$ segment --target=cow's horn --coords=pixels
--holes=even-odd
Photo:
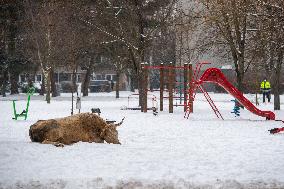
[[[125,118],[126,117],[124,117],[121,122],[120,122],[114,125],[117,127],[123,124],[123,122]]]

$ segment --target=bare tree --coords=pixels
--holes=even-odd
[[[26,5],[27,13],[29,13],[29,17],[31,25],[31,29],[30,33],[33,38],[32,39],[35,45],[37,57],[37,60],[40,65],[44,78],[45,83],[44,83],[46,90],[46,99],[47,103],[50,103],[51,81],[51,72],[53,64],[52,61],[53,52],[55,52],[54,46],[53,41],[54,43],[54,35],[53,31],[54,27],[54,22],[55,17],[54,12],[56,6],[57,6],[55,2],[51,1],[41,2],[35,2],[31,0],[27,0]]]
[[[273,81],[274,105],[274,110],[280,110],[280,80],[282,67],[283,63],[284,47],[284,2],[275,0],[271,1],[259,1],[256,5],[256,11],[254,17],[256,23],[255,30],[255,43],[257,48],[255,48],[256,53],[258,54],[262,63],[261,66],[266,73],[266,77],[270,75]]]
[[[128,51],[128,49],[118,41],[110,41],[112,42],[107,42],[103,43],[105,44],[104,50],[105,48],[109,57],[110,55],[111,60],[116,72],[116,98],[119,98],[120,82],[120,77],[122,73],[126,73],[126,69],[130,67],[130,59]]]
[[[104,34],[112,39],[118,41],[127,48],[130,55],[132,64],[139,81],[142,78],[141,63],[145,62],[145,51],[149,45],[149,43],[155,35],[159,32],[159,28],[164,24],[170,19],[172,18],[172,13],[174,6],[175,0],[163,0],[145,1],[147,0],[140,1],[136,0],[132,1],[127,0],[119,1],[112,1],[114,0],[104,1],[102,0],[97,2],[97,7],[101,8],[98,10],[100,14],[96,14],[98,12],[93,12],[95,17],[95,13],[97,17],[97,20],[92,17],[88,19],[81,19],[85,24],[91,26]],[[141,97],[140,102],[141,104]]]
[[[46,101],[50,103],[51,90],[53,92],[53,96],[57,96],[54,77],[54,69],[64,66],[67,69],[73,70],[72,79],[73,83],[76,82],[76,75],[80,57],[84,50],[82,50],[85,45],[84,42],[88,36],[85,36],[84,28],[78,26],[78,23],[74,23],[74,16],[81,15],[77,8],[85,5],[79,1],[75,1],[72,3],[65,1],[40,1],[26,0],[26,6],[27,18],[29,26],[27,30],[28,35],[31,36],[30,42],[32,42],[31,48],[29,53],[32,58],[39,64],[44,76],[44,84],[46,91]]]
[[[203,5],[204,5],[203,14],[205,17],[207,24],[211,27],[216,28],[217,32],[213,33],[221,39],[219,42],[224,41],[220,44],[228,49],[230,53],[231,58],[234,64],[237,77],[237,86],[239,90],[243,91],[243,81],[245,73],[248,69],[250,65],[251,61],[247,61],[249,55],[247,53],[248,45],[249,39],[248,41],[249,13],[250,13],[253,1],[243,0],[236,0],[228,1],[222,0],[218,1],[212,0],[208,0],[206,1],[202,1]],[[213,45],[218,45],[217,43]]]

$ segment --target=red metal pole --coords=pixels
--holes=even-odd
[[[187,85],[188,79],[188,72],[187,74],[188,70],[188,64],[186,63],[184,63],[184,90],[183,88],[184,92],[184,112],[186,112],[187,98],[188,93],[187,89],[188,89]]]
[[[189,86],[190,88],[193,87],[193,77],[192,64],[188,64],[188,83],[192,86]],[[193,97],[191,97],[189,98],[190,106],[190,113],[193,113]]]
[[[160,70],[160,111],[163,111],[163,99],[164,85],[164,74],[163,63],[161,63]]]
[[[175,80],[173,76],[174,76],[173,71],[174,71],[173,69],[169,69],[169,85],[168,83],[169,89],[169,113],[173,113],[173,88],[174,82]],[[170,67],[173,67],[171,63]]]

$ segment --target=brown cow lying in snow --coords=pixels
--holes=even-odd
[[[56,146],[62,146],[72,144],[80,141],[85,142],[90,142],[103,143],[105,140],[107,143],[120,144],[118,137],[118,133],[116,127],[122,124],[123,120],[117,124],[109,124],[104,120],[96,114],[90,113],[82,113],[71,116],[59,119],[41,120],[38,121],[30,127],[29,133],[30,137],[33,142],[38,142],[46,144],[53,144]]]

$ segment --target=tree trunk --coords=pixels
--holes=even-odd
[[[8,27],[9,32],[8,36],[7,45],[8,49],[7,47],[9,57],[14,58],[15,58],[16,45],[16,41],[17,33],[19,28],[17,28],[17,7],[14,5],[9,7],[9,16],[10,16],[9,20],[8,24],[9,23]]]
[[[4,97],[6,97],[6,83],[7,82],[3,81],[1,89],[1,95]]]
[[[45,81],[46,96],[46,100],[49,105],[50,103],[51,97],[50,92],[51,94],[51,85],[50,78],[50,74],[51,73],[48,72],[44,73]]]
[[[137,88],[137,79],[135,78],[133,73],[131,73],[130,78],[130,82],[131,92],[135,92],[135,88]]]
[[[273,86],[274,90],[274,110],[280,110],[280,80],[281,70],[283,58],[283,54],[282,50],[279,50],[277,63],[276,66],[274,78],[274,88]]]
[[[0,93],[4,98],[5,96],[5,91],[4,84],[5,80],[2,78],[0,78],[0,87],[1,85]]]
[[[242,73],[238,70],[236,71],[237,81],[237,87],[239,91],[244,92],[243,80],[244,74]]]
[[[138,41],[137,47],[138,45],[137,54],[137,59],[135,58],[134,53],[130,49],[131,57],[132,61],[134,65],[138,81],[139,97],[139,106],[141,106],[141,111],[143,111],[143,106],[142,108],[144,98],[148,98],[143,96],[143,86],[142,88],[143,82],[143,76],[141,68],[141,66],[144,62],[145,64],[145,50],[146,46],[145,41],[145,33],[146,23],[144,18],[143,17],[142,6],[143,6],[141,1],[135,0],[134,2],[133,0],[136,9],[135,12],[137,16],[138,20],[137,21],[138,30],[137,43]]]
[[[77,70],[73,70],[72,77],[72,92],[76,92],[77,90],[76,80]]]
[[[137,75],[139,70],[138,69],[138,68],[134,54],[132,50],[130,49],[128,49],[129,51],[130,58],[132,62],[133,66],[133,68],[131,72],[130,71],[131,87],[131,91],[134,92],[135,92],[135,88],[138,88],[138,80]]]
[[[45,76],[43,72],[42,75],[42,82],[41,86],[40,95],[42,95],[42,97],[45,93]]]
[[[35,76],[34,74],[28,74],[28,78],[27,76],[28,80],[28,86],[29,88],[33,87],[34,80]]]
[[[141,107],[141,111],[143,111],[142,109],[143,95],[143,91],[142,93],[143,87],[142,89],[143,82],[143,78],[140,76],[139,75],[137,79],[138,81],[138,86],[139,100],[139,106]]]
[[[14,94],[18,94],[19,93],[18,88],[18,81],[19,75],[17,74],[11,74],[10,78],[11,86],[11,95]]]
[[[93,69],[89,67],[88,69],[87,67],[87,69],[84,80],[82,87],[83,96],[88,96],[88,92],[90,81],[91,74],[92,70]]]
[[[120,74],[121,73],[117,72],[116,86],[116,98],[119,98],[119,93],[120,87],[119,83],[120,79]]]
[[[57,97],[58,96],[58,92],[56,86],[56,84],[54,76],[54,69],[52,68],[50,72],[50,77],[51,85],[52,97]]]
[[[1,95],[4,97],[6,97],[6,92],[8,77],[8,72],[6,71],[4,71],[3,75],[3,79],[1,91]]]
[[[274,91],[274,110],[280,110],[280,98],[279,85],[279,81],[276,81],[279,79],[275,79],[278,77],[276,72],[275,76]]]
[[[51,98],[51,75],[52,65],[51,61],[52,49],[53,42],[52,44],[52,35],[51,37],[52,31],[52,25],[50,17],[52,16],[52,11],[50,11],[47,15],[47,31],[46,35],[47,39],[47,53],[46,64],[46,68],[47,68],[45,72],[46,86],[46,100],[49,105]],[[48,2],[48,7],[52,7],[53,2]]]
[[[92,54],[89,64],[89,65],[87,69],[86,73],[82,87],[83,96],[88,96],[88,91],[90,82],[90,78],[93,71],[94,61],[95,63],[95,58]]]

